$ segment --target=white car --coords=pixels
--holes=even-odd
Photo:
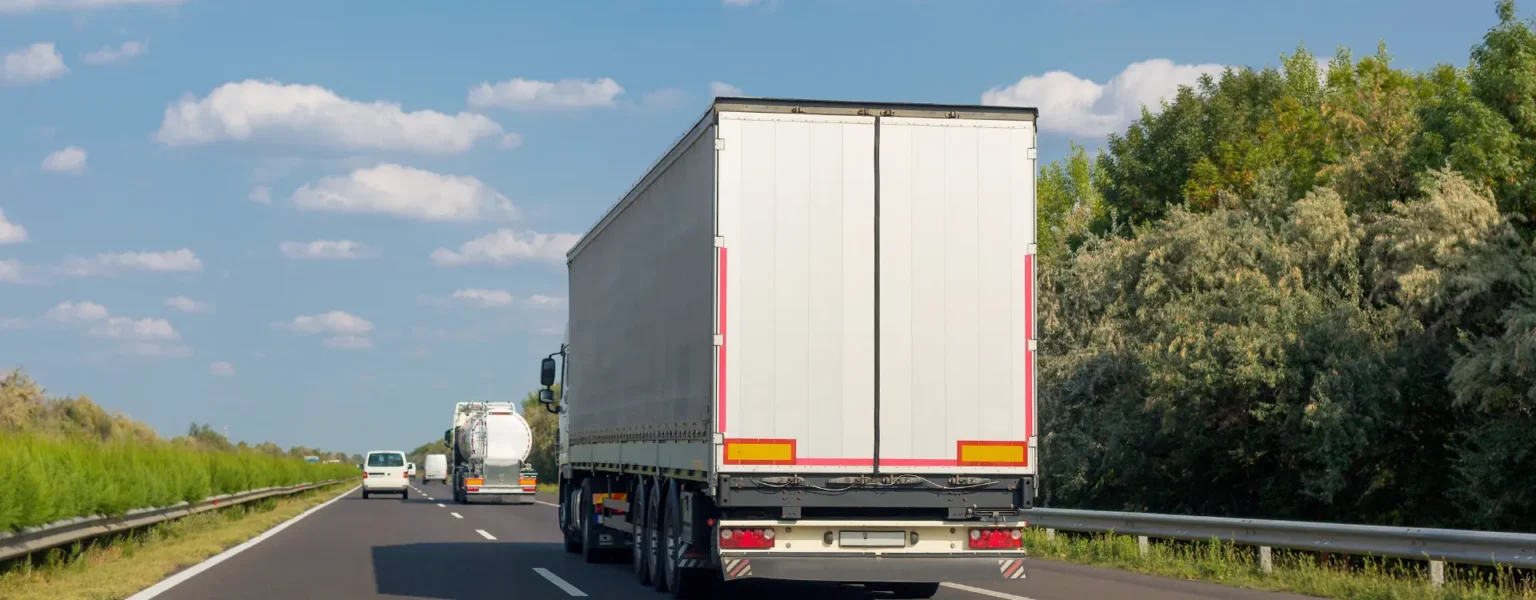
[[[412,462],[407,462],[407,468],[408,478],[415,478],[417,471],[416,465]]]
[[[409,481],[408,463],[405,454],[400,451],[371,451],[367,454],[364,464],[364,477],[362,487],[362,494],[365,499],[376,493],[399,494],[403,500],[408,497]]]

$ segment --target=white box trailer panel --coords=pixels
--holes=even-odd
[[[721,471],[869,472],[878,461],[881,472],[1033,473],[1033,286],[1035,135],[1033,121],[847,116],[721,110],[718,116],[718,272],[717,428],[724,444],[716,451]]]

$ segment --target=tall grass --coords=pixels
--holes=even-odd
[[[39,525],[69,518],[99,514],[120,515],[131,509],[168,506],[181,502],[198,502],[210,496],[235,493],[265,487],[286,486],[357,476],[357,468],[342,464],[316,464],[249,451],[204,450],[190,444],[129,439],[102,442],[90,438],[0,434],[0,531]]]

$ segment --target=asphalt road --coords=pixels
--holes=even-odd
[[[365,501],[357,491],[323,508],[268,539],[196,575],[156,597],[162,600],[222,600],[414,598],[448,600],[562,600],[572,598],[650,599],[664,597],[634,581],[627,564],[589,564],[563,550],[555,524],[556,507],[545,505],[455,505],[446,485],[417,483],[408,501],[383,495]],[[1034,559],[1026,581],[941,588],[938,598],[945,600],[1077,600],[1087,598],[1106,600],[1284,600],[1304,597],[1243,590],[1208,584],[1180,581]],[[850,600],[880,597],[855,586],[752,580],[726,584],[715,596],[734,599]]]

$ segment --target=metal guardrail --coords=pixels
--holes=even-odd
[[[1270,549],[1275,548],[1332,553],[1425,560],[1431,563],[1431,577],[1437,583],[1443,582],[1443,563],[1451,563],[1502,566],[1527,569],[1536,568],[1536,534],[1492,532],[1427,528],[1411,528],[1291,521],[1228,518],[1122,512],[1036,508],[1025,512],[1029,525],[1047,529],[1049,535],[1055,530],[1081,532],[1108,533],[1136,536],[1144,553],[1150,538],[1196,541],[1217,540],[1260,548],[1261,568],[1271,570]]]
[[[73,518],[11,532],[0,532],[0,562],[40,551],[108,534],[126,531],[209,511],[272,497],[290,495],[347,481],[346,479],[336,479],[322,482],[286,487],[263,488],[232,494],[209,497],[195,504],[184,501],[167,507],[135,509],[117,517],[101,515]]]

